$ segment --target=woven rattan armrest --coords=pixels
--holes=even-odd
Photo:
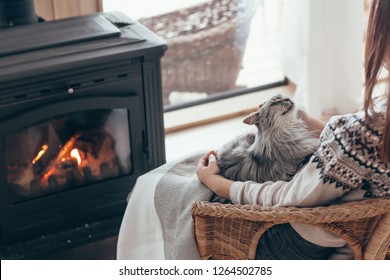
[[[317,225],[343,238],[354,250],[355,259],[384,259],[390,244],[390,198],[380,198],[376,199],[369,199],[337,205],[308,208],[288,207],[267,207],[256,205],[236,205],[205,202],[195,202],[192,208],[193,231],[200,255],[202,259],[254,259],[258,241],[263,233],[273,225],[294,222]]]

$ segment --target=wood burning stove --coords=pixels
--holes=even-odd
[[[116,234],[119,229],[128,194],[138,176],[164,163],[165,155],[160,66],[160,59],[166,49],[166,44],[143,26],[119,13],[102,13],[57,21],[40,23],[0,30],[0,99],[0,258],[23,258],[50,250],[78,245]]]

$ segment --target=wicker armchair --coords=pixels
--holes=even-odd
[[[203,202],[197,202],[192,206],[193,228],[193,233],[202,259],[254,259],[258,242],[262,234],[269,228],[276,224],[296,222],[318,225],[335,234],[342,237],[354,249],[355,259],[384,259],[389,257],[390,235],[390,198],[377,198],[331,206],[308,208],[286,207],[275,208],[256,205],[237,205]]]
[[[242,66],[242,60],[250,31],[251,21],[256,11],[257,1],[251,0],[213,0],[200,3],[190,7],[146,18],[138,19],[141,23],[153,31],[167,42],[169,48],[162,59],[162,80],[164,105],[169,103],[169,93],[173,91],[180,92],[194,92],[211,94],[230,90],[236,88],[236,81]]]

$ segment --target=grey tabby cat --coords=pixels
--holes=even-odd
[[[224,145],[217,153],[217,161],[221,174],[227,178],[236,181],[253,181],[257,182],[274,181],[280,180],[287,181],[291,180],[296,172],[318,147],[319,139],[310,132],[302,119],[298,116],[298,111],[292,100],[279,94],[266,101],[258,111],[253,113],[243,121],[247,124],[257,126],[257,133],[249,133],[241,135]]]

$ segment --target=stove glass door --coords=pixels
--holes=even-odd
[[[5,135],[3,139],[3,150],[5,158],[6,180],[10,190],[22,199],[27,197],[38,196],[48,193],[58,192],[65,189],[78,188],[96,182],[132,173],[130,133],[129,132],[129,118],[127,109],[94,109],[84,111],[65,114],[58,116],[46,121],[40,122]]]

